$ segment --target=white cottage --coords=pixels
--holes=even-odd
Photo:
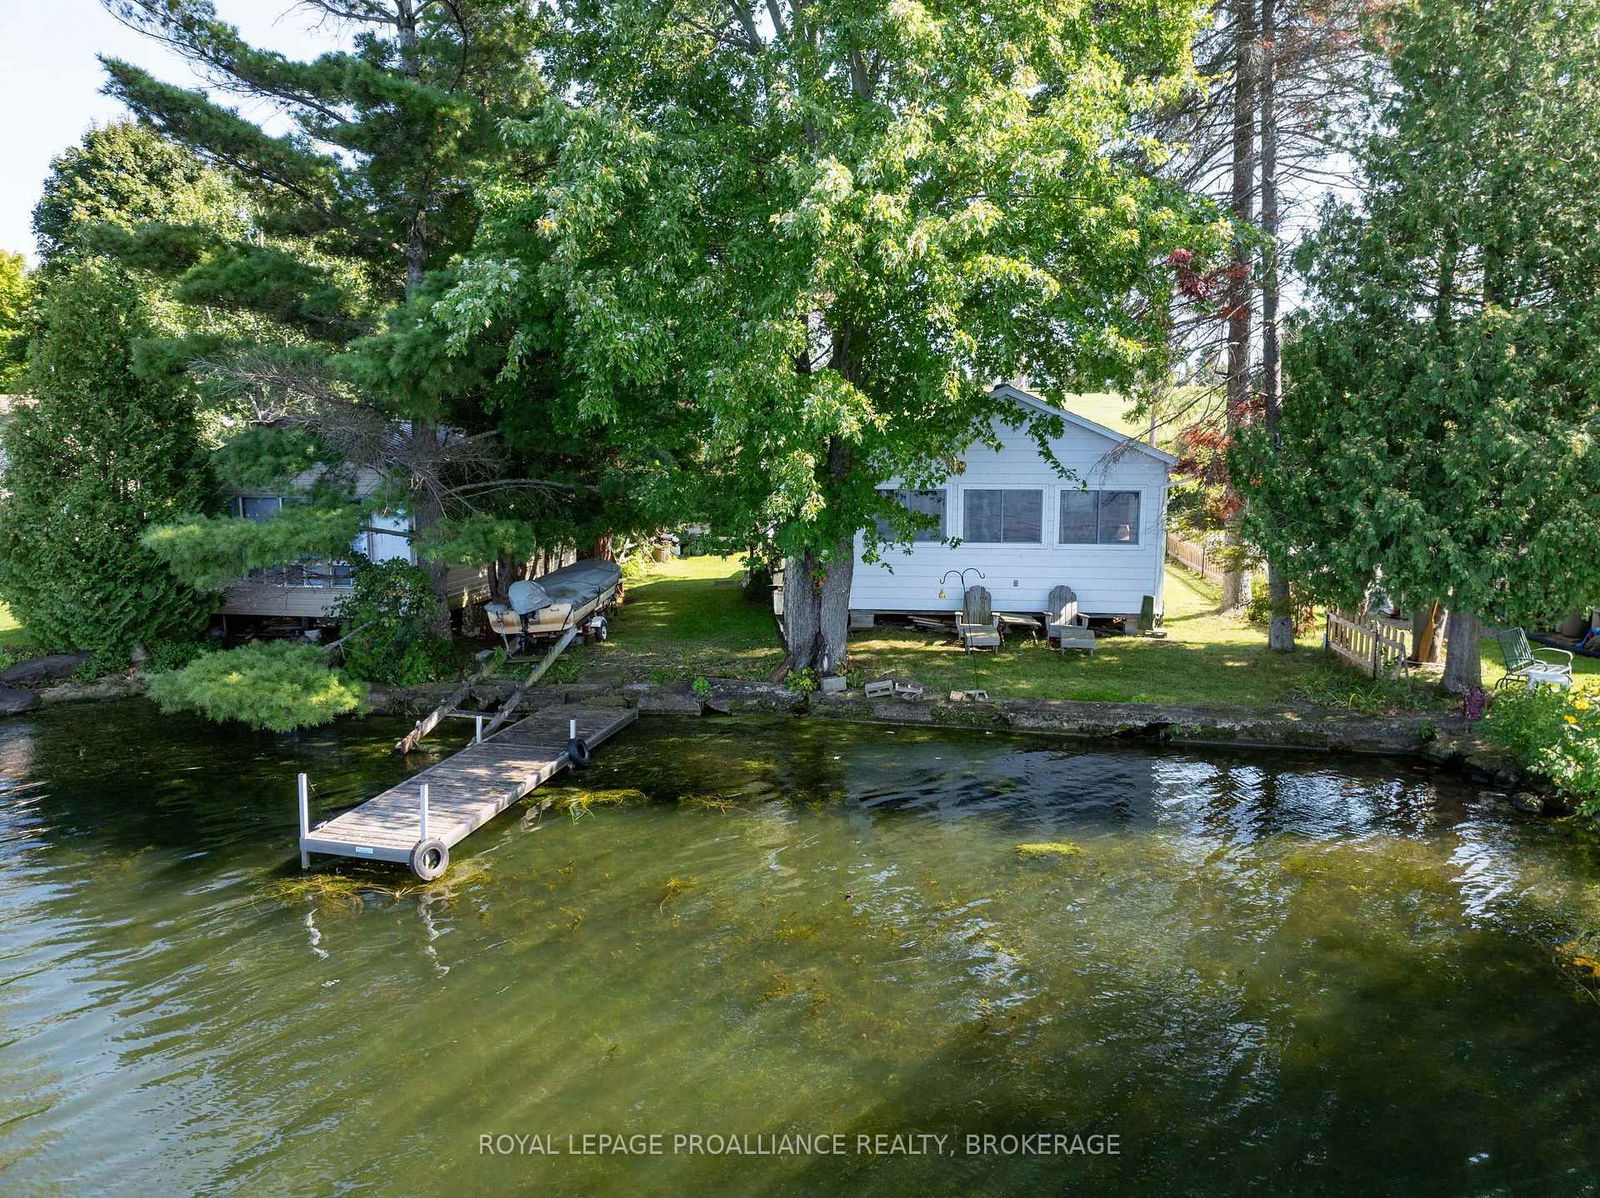
[[[1157,615],[1162,612],[1168,481],[1175,457],[1061,408],[1011,384],[1001,384],[994,394],[1065,419],[1065,433],[1051,443],[1052,452],[1074,477],[1064,479],[1042,455],[1028,432],[995,423],[1001,449],[977,443],[964,455],[964,469],[938,489],[899,493],[910,508],[940,517],[940,529],[918,532],[915,544],[884,549],[880,562],[863,562],[864,537],[857,537],[857,558],[850,597],[852,623],[859,626],[878,613],[947,613],[961,610],[962,582],[949,571],[968,570],[965,583],[989,588],[995,611],[1033,615],[1043,612],[1050,589],[1063,583],[1076,591],[1081,614],[1092,617],[1137,617],[1144,595],[1153,596]]]

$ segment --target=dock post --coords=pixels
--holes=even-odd
[[[569,741],[577,739],[577,731],[578,723],[576,719],[569,719]]]
[[[421,785],[420,794],[420,830],[419,841],[426,841],[428,837],[429,784],[425,782]]]
[[[479,715],[475,717],[475,727],[474,744],[482,743],[483,731],[483,717]]]
[[[305,848],[305,843],[310,831],[309,808],[309,790],[307,774],[303,772],[298,775],[297,783],[300,838],[300,864],[303,871],[309,868],[309,854]]]

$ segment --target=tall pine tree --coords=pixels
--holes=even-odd
[[[374,465],[396,477],[421,539],[434,535],[461,493],[447,479],[455,450],[438,431],[441,419],[471,426],[473,413],[452,412],[421,364],[392,359],[385,371],[364,370],[356,388],[336,362],[356,341],[379,330],[382,312],[423,294],[430,272],[441,270],[471,242],[477,222],[475,188],[487,164],[505,156],[497,124],[528,112],[542,92],[532,51],[536,27],[529,5],[517,0],[313,0],[303,6],[311,16],[351,36],[308,63],[251,46],[203,0],[104,0],[107,8],[126,23],[168,45],[200,69],[219,93],[258,100],[289,119],[296,131],[278,136],[204,93],[169,85],[129,62],[108,58],[109,91],[162,134],[229,172],[246,190],[254,206],[254,235],[206,245],[189,259],[174,254],[178,299],[261,313],[297,326],[308,340],[289,354],[214,356],[208,368],[254,398],[262,420],[300,419],[325,433],[353,403],[408,423],[410,444],[403,449],[365,434],[370,421],[342,429],[346,449],[357,443],[380,447]],[[490,489],[479,472],[462,512],[480,512]],[[429,565],[442,596],[443,563],[432,559]],[[305,556],[322,554],[326,545],[298,545]]]

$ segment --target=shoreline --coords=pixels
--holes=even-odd
[[[868,699],[860,690],[829,694],[797,692],[779,683],[709,678],[709,690],[697,694],[688,683],[592,681],[542,687],[524,700],[527,712],[572,703],[637,708],[641,716],[664,715],[708,718],[780,715],[868,724],[1014,732],[1077,740],[1147,745],[1294,750],[1412,758],[1505,792],[1519,810],[1553,816],[1570,814],[1554,795],[1481,739],[1463,715],[1414,712],[1370,716],[1316,709],[1251,709],[1152,703],[1004,698],[954,701],[946,694]],[[36,710],[63,705],[115,701],[143,695],[140,679],[113,676],[88,682],[70,681],[39,690]],[[433,683],[407,688],[372,686],[368,713],[424,715],[447,696],[456,683]],[[517,684],[492,679],[474,687],[472,697],[480,706],[503,700]]]

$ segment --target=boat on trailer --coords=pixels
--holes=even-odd
[[[505,601],[492,601],[484,606],[491,630],[500,635],[509,653],[526,652],[531,645],[545,639],[559,637],[572,630],[584,631],[597,639],[605,639],[604,612],[615,604],[621,581],[620,568],[616,562],[585,558],[535,579],[512,583]]]

